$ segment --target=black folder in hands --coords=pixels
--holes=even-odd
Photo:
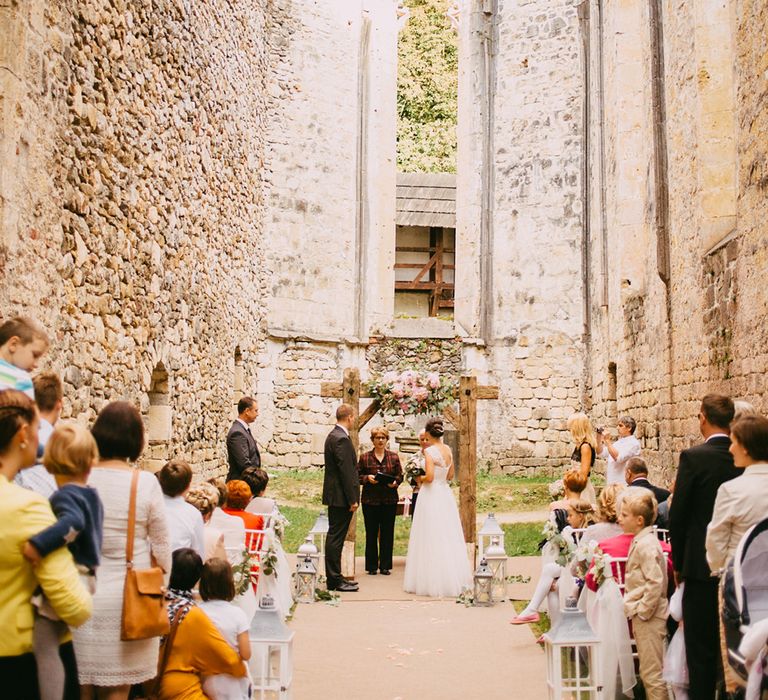
[[[376,472],[375,477],[377,483],[388,485],[397,481],[396,477],[390,474],[382,472]]]

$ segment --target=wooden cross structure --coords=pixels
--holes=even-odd
[[[474,544],[476,540],[476,485],[477,463],[477,401],[481,399],[497,399],[499,395],[498,386],[479,385],[475,376],[461,376],[457,398],[459,405],[458,413],[451,407],[446,407],[442,414],[459,432],[459,450],[458,463],[461,469],[459,510],[465,541]],[[360,399],[372,397],[361,384],[359,370],[355,368],[345,368],[342,382],[326,382],[321,384],[321,396],[340,399],[353,409],[356,420],[350,432],[350,437],[357,454],[359,450],[359,432],[379,411],[381,407],[378,400],[373,400],[363,413],[359,411]],[[352,519],[346,539],[342,565],[346,576],[354,575],[354,545],[356,537],[356,518]]]

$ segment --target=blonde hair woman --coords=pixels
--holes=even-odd
[[[212,484],[206,482],[193,485],[187,492],[184,498],[186,502],[195,507],[202,515],[204,526],[204,539],[205,561],[214,558],[227,558],[224,542],[224,533],[219,529],[211,525],[211,518],[214,511],[219,504],[219,490]]]
[[[593,505],[596,505],[596,500],[594,486],[589,479],[594,462],[598,447],[598,440],[588,417],[582,413],[575,413],[567,420],[567,427],[571,434],[575,447],[571,457],[572,462],[580,471],[583,477],[587,479],[587,484],[582,494],[583,498]]]

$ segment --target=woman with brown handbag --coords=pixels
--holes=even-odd
[[[144,447],[144,433],[141,415],[131,403],[114,401],[101,411],[92,429],[100,454],[100,460],[92,470],[88,483],[97,489],[104,505],[104,533],[101,565],[98,571],[93,617],[74,632],[74,640],[79,676],[84,698],[127,700],[130,686],[152,679],[157,673],[160,636],[124,641],[124,596],[141,605],[145,589],[159,588],[158,573],[170,571],[171,555],[162,492],[156,478],[150,472],[137,472],[131,463],[138,459]],[[132,542],[127,541],[129,529],[133,530]],[[134,473],[136,477],[134,496],[132,497]]]

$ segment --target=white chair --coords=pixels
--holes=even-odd
[[[654,530],[659,540],[669,545],[670,539],[669,534],[669,530],[664,528],[660,528],[654,525]]]

